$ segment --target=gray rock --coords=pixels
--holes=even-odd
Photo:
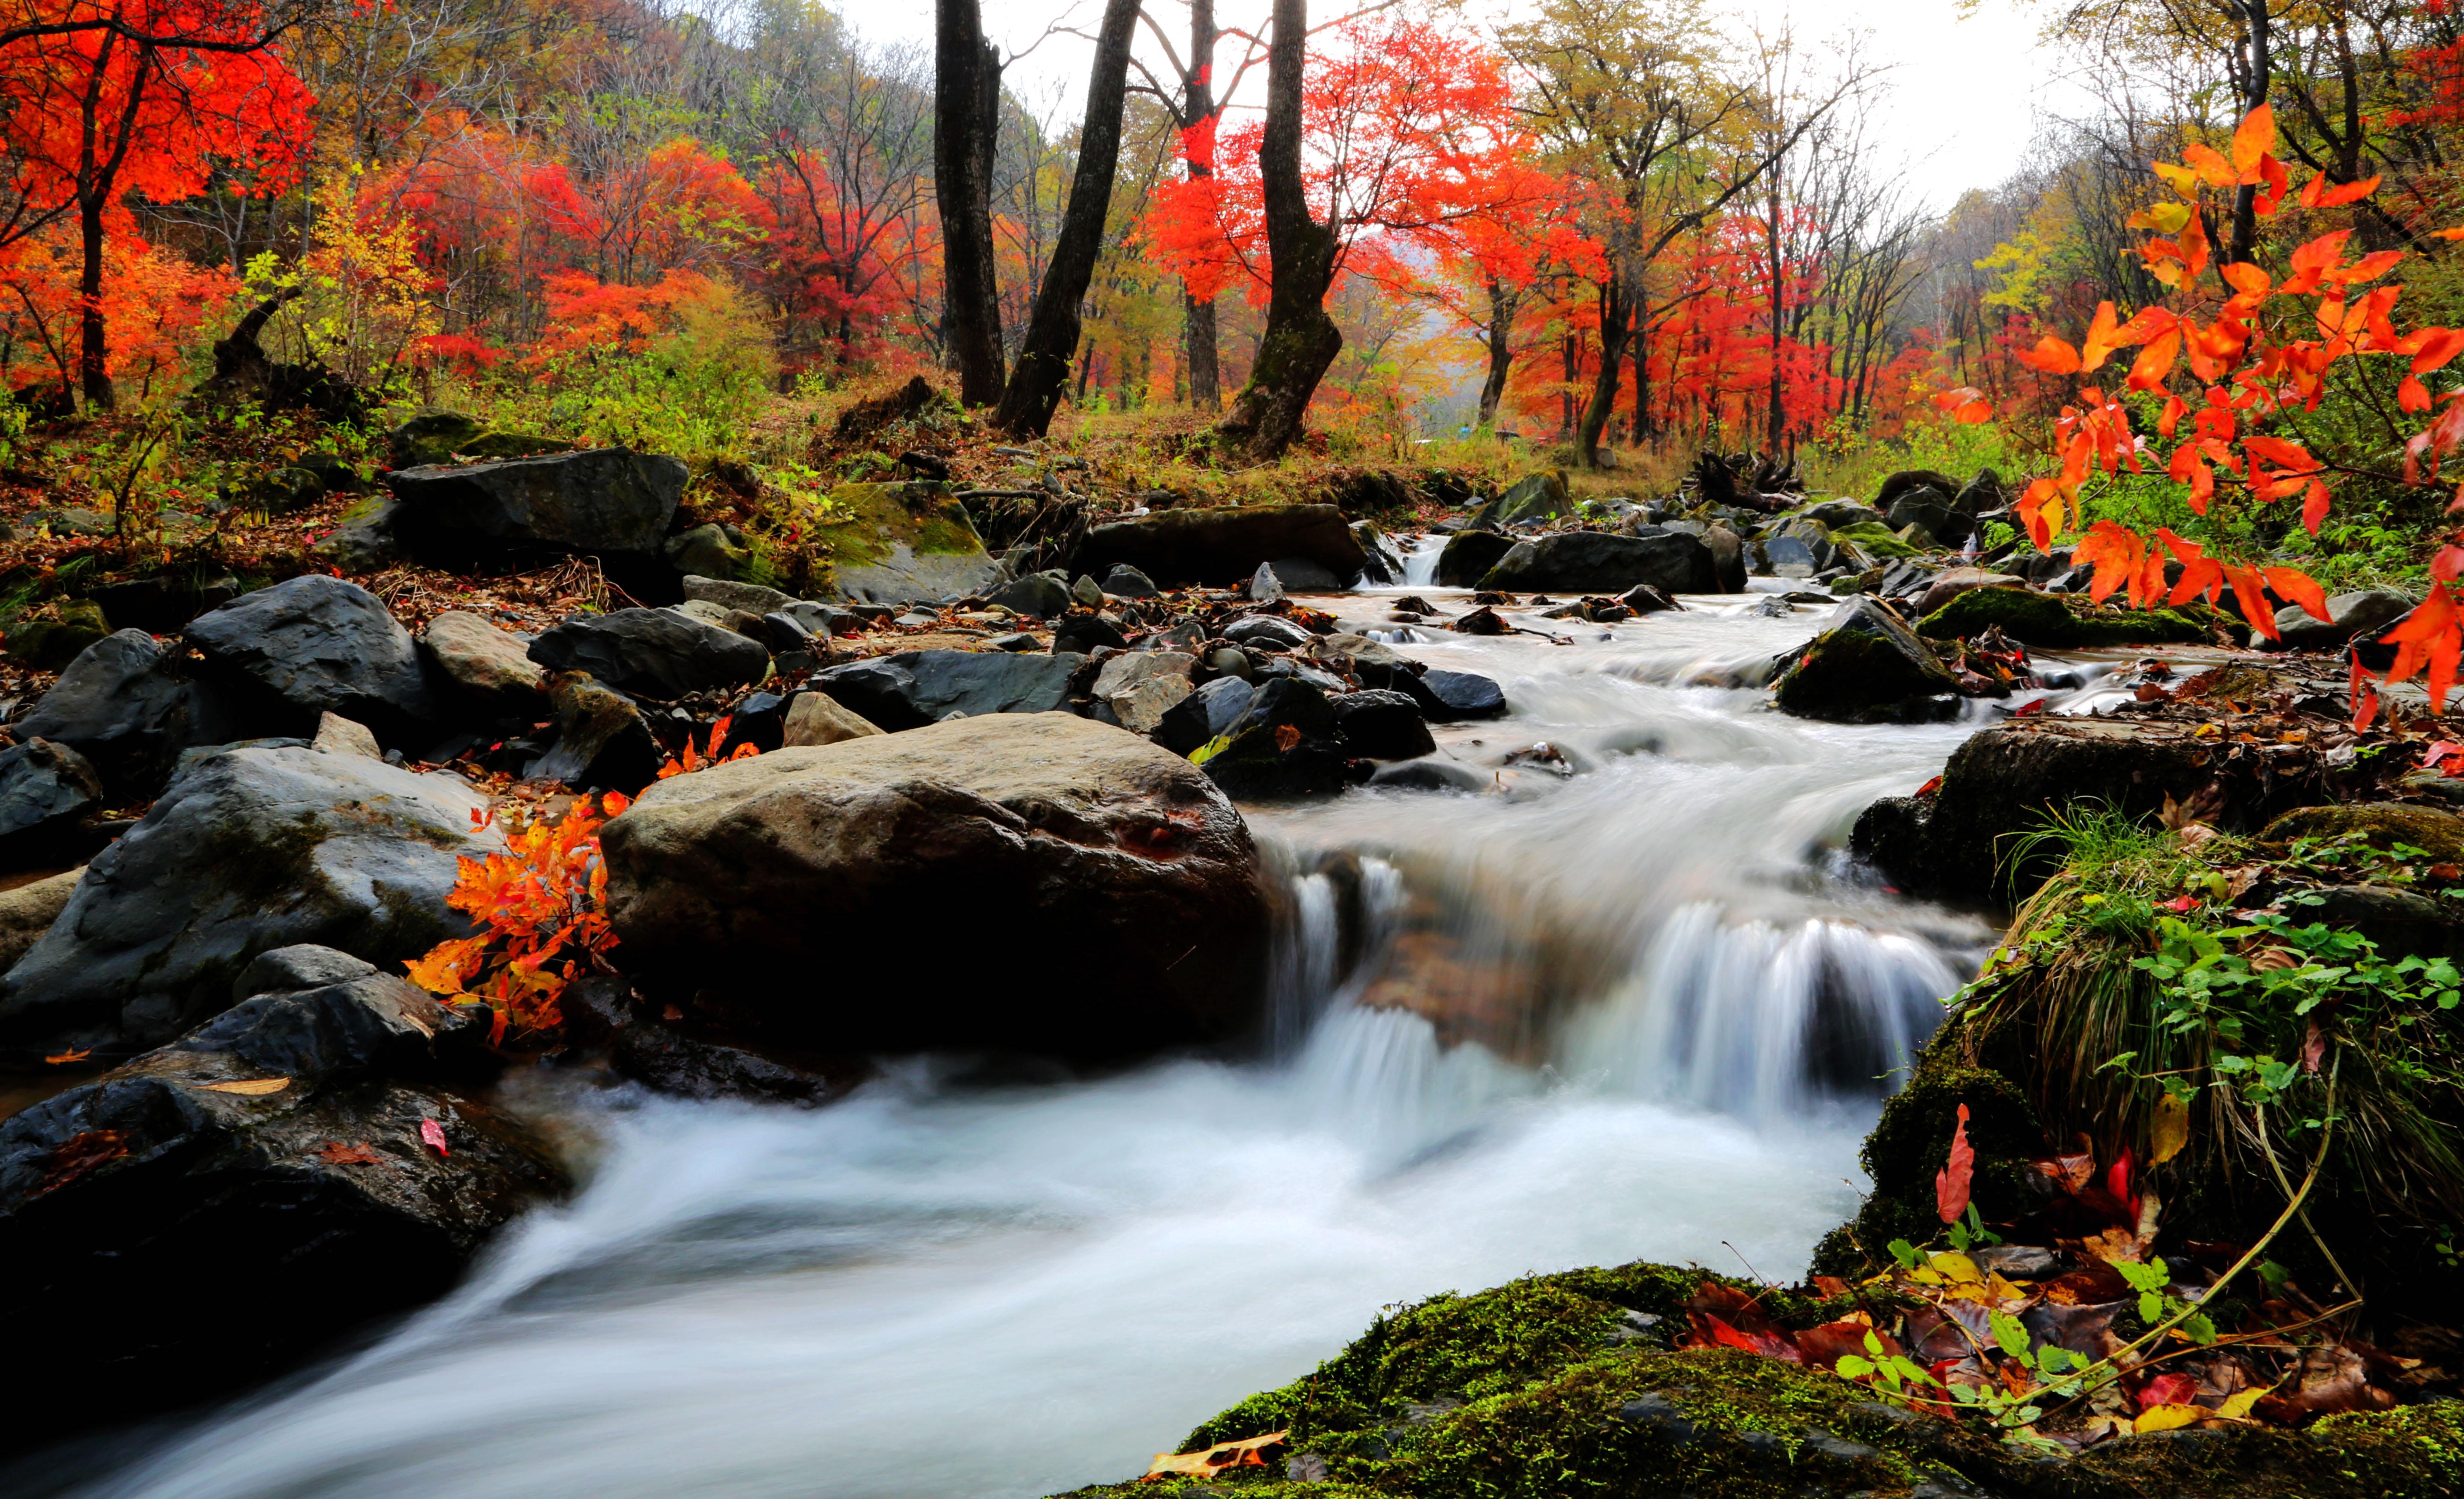
[[[395,527],[402,502],[390,495],[364,497],[344,512],[336,528],[310,548],[316,556],[352,572],[373,572],[399,561],[403,551]]]
[[[2362,633],[2381,633],[2409,612],[2414,603],[2403,594],[2387,589],[2371,589],[2338,594],[2326,600],[2330,620],[2320,621],[2297,605],[2289,605],[2277,612],[2276,621],[2283,648],[2308,650],[2336,648]]]
[[[1208,665],[1215,672],[1246,679],[1255,672],[1246,653],[1235,647],[1218,649],[1209,658]]]
[[[1131,734],[1067,714],[991,714],[816,748],[783,750],[661,782],[604,830],[611,915],[630,977],[649,996],[703,994],[702,1008],[748,1033],[844,1049],[1013,1047],[1075,1056],[1117,1056],[1229,1033],[1247,1024],[1262,971],[1265,919],[1256,851],[1238,814],[1188,762]],[[908,954],[934,975],[930,1003],[892,1003],[839,979],[847,933],[883,954]],[[728,953],[724,991],[713,989],[712,944]],[[1085,981],[1088,963],[1106,974],[1102,983]]]
[[[731,540],[725,529],[715,523],[705,523],[668,538],[662,549],[667,561],[680,573],[714,580],[733,580],[752,555],[748,549]]]
[[[1088,654],[1102,647],[1124,650],[1130,645],[1127,636],[1111,616],[1078,612],[1063,619],[1053,631],[1053,649],[1055,652]]]
[[[1492,679],[1477,673],[1432,670],[1417,678],[1428,695],[1414,694],[1419,702],[1424,716],[1437,722],[1503,717],[1508,707],[1500,686]]]
[[[1963,544],[1974,528],[1973,518],[1958,510],[1947,492],[1925,487],[1909,489],[1893,500],[1886,511],[1885,523],[1896,531],[1913,525],[1942,547],[1957,547]]]
[[[211,674],[262,715],[272,732],[311,733],[319,715],[329,711],[369,725],[383,737],[395,737],[433,716],[434,704],[420,653],[410,636],[372,593],[341,578],[310,573],[265,588],[190,621],[183,635],[200,651]]]
[[[629,794],[654,778],[666,756],[637,703],[584,672],[561,672],[549,680],[548,704],[558,731],[555,746],[527,771],[531,777],[564,781],[571,785],[611,788]]]
[[[1162,716],[1152,735],[1156,742],[1184,757],[1230,730],[1247,710],[1255,694],[1250,684],[1239,676],[1224,675],[1201,685]]]
[[[1415,700],[1403,693],[1386,690],[1367,690],[1344,694],[1332,699],[1336,730],[1356,753],[1376,760],[1405,760],[1433,753],[1437,746]]]
[[[796,694],[790,700],[782,729],[782,747],[815,747],[882,734],[883,730],[822,691],[808,691]]]
[[[896,733],[951,717],[1048,713],[1067,709],[1071,680],[1088,657],[1075,651],[1047,654],[940,650],[902,652],[835,667],[817,675],[811,684],[877,727]]]
[[[685,600],[706,602],[726,609],[736,609],[757,614],[766,614],[794,607],[801,602],[779,589],[721,577],[689,574],[681,581]],[[807,608],[825,608],[820,605],[805,605]]]
[[[1481,579],[1482,587],[1508,591],[1562,591],[1616,594],[1639,584],[1649,584],[1670,593],[1720,591],[1714,558],[1705,541],[1677,533],[1647,537],[1632,537],[1592,532],[1565,532],[1516,544]]]
[[[164,1042],[231,1003],[232,981],[259,953],[305,941],[331,945],[381,965],[401,962],[470,930],[469,918],[446,906],[463,857],[504,851],[502,834],[476,822],[488,800],[451,774],[418,774],[363,757],[327,755],[303,746],[241,746],[201,753],[135,827],[97,856],[60,916],[0,983],[0,1034],[17,1040],[128,1050]]]
[[[313,748],[328,753],[360,755],[381,759],[383,751],[374,735],[364,725],[329,712],[320,716],[317,731],[311,742]]]
[[[234,1003],[267,992],[313,989],[342,983],[380,972],[372,963],[339,950],[308,942],[262,952],[244,968],[232,986]]]
[[[457,466],[417,466],[386,474],[385,481],[403,503],[394,519],[395,533],[415,549],[465,550],[475,547],[529,546],[597,556],[615,554],[659,555],[690,471],[682,460],[614,447]]]
[[[227,1054],[255,1069],[289,1076],[327,1079],[350,1075],[414,1075],[433,1069],[440,1040],[469,1043],[473,1026],[483,1034],[489,1024],[473,1014],[450,1010],[398,976],[379,973],[363,965],[361,972],[324,981],[256,991],[173,1044],[178,1050]]]
[[[1381,766],[1370,777],[1370,785],[1410,790],[1481,792],[1493,785],[1493,777],[1455,761],[1438,757],[1398,761]]]
[[[2003,507],[2004,496],[1999,476],[1991,467],[1979,469],[1967,484],[1958,491],[1953,500],[1954,508],[1971,518]]]
[[[1353,522],[1350,528],[1365,558],[1359,580],[1365,584],[1389,585],[1403,583],[1407,569],[1407,562],[1400,549],[1370,520]]]
[[[528,647],[527,658],[552,671],[584,671],[616,690],[666,699],[759,682],[770,667],[769,651],[760,644],[729,629],[662,609],[628,608],[603,615],[572,617],[543,633]]]
[[[1491,530],[1463,530],[1451,536],[1441,553],[1436,568],[1436,580],[1442,586],[1473,586],[1516,544],[1512,539]]]
[[[1161,591],[1155,583],[1136,567],[1125,563],[1115,565],[1103,580],[1101,590],[1104,594],[1127,598],[1146,598],[1157,596]]]
[[[1223,637],[1238,644],[1277,650],[1296,650],[1310,643],[1314,637],[1308,629],[1280,616],[1268,614],[1243,615],[1225,627]]]
[[[0,753],[0,869],[27,869],[56,862],[61,852],[77,843],[81,823],[101,805],[102,785],[92,764],[71,747],[31,736]]]
[[[1114,654],[1102,663],[1091,689],[1093,696],[1111,707],[1121,726],[1135,734],[1150,734],[1167,712],[1190,694],[1194,658],[1186,653],[1164,651],[1136,651]]]
[[[1774,684],[1774,700],[1781,710],[1797,716],[1841,721],[1889,721],[1934,716],[1930,704],[1939,695],[1957,692],[1957,682],[1933,652],[1886,605],[1862,596],[1843,604]]]
[[[1100,609],[1104,603],[1104,589],[1091,576],[1082,574],[1070,585],[1069,596],[1076,605],[1092,609]]]
[[[1041,650],[1044,643],[1034,634],[1023,630],[988,638],[982,642],[983,649],[1017,652]]]
[[[1561,476],[1551,472],[1526,475],[1473,516],[1474,523],[1502,526],[1529,521],[1544,520],[1573,513],[1573,503]]]
[[[1225,742],[1205,761],[1206,773],[1230,795],[1256,798],[1280,798],[1318,795],[1339,790],[1355,780],[1349,747],[1337,737],[1335,715],[1327,691],[1317,683],[1294,674],[1271,677],[1259,687],[1240,719],[1223,735]]]
[[[510,717],[535,717],[544,705],[544,670],[527,656],[527,643],[474,612],[451,610],[436,615],[419,640],[440,676],[451,682],[465,699],[488,715]]]
[[[1071,598],[1068,587],[1049,576],[1041,573],[1026,575],[1001,586],[989,596],[989,602],[1018,613],[1047,620],[1064,613],[1070,607]]]
[[[1273,568],[1274,576],[1285,589],[1310,592],[1341,591],[1348,586],[1348,580],[1322,564],[1305,557],[1287,557],[1272,560],[1268,564]]]
[[[1251,577],[1246,594],[1250,601],[1260,603],[1272,603],[1284,600],[1287,590],[1272,562],[1262,562]]]
[[[2049,1277],[2057,1272],[2061,1261],[2052,1251],[2040,1246],[2001,1245],[1980,1246],[1970,1251],[1970,1258],[1983,1268],[2003,1274],[2006,1278],[2035,1279]]]
[[[59,915],[86,871],[82,866],[0,893],[0,974],[16,963]]]
[[[1805,518],[1815,520],[1828,528],[1835,529],[1863,523],[1881,523],[1884,518],[1881,512],[1851,499],[1839,498],[1809,506],[1802,513]]]
[[[1252,575],[1262,562],[1297,557],[1312,561],[1343,579],[1359,575],[1365,562],[1361,550],[1337,506],[1302,504],[1174,509],[1091,527],[1077,555],[1077,565],[1098,575],[1122,562],[1134,566],[1158,583],[1227,585]]]

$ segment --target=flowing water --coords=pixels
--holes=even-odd
[[[822,1111],[686,1104],[580,1085],[537,1098],[590,1139],[589,1184],[573,1202],[517,1224],[456,1293],[363,1350],[243,1404],[43,1459],[2,1484],[14,1492],[207,1496],[1030,1496],[1130,1474],[1231,1400],[1304,1374],[1392,1302],[1568,1267],[1649,1258],[1792,1276],[1857,1200],[1856,1146],[1908,1046],[1923,1038],[1991,933],[1975,919],[1909,903],[1854,876],[1836,852],[1859,807],[1922,783],[1974,724],[1849,728],[1787,719],[1736,679],[1815,628],[1826,609],[1760,616],[1750,595],[1608,628],[1517,618],[1571,641],[1415,632],[1399,650],[1504,683],[1512,716],[1441,730],[1441,748],[1491,783],[1482,794],[1361,788],[1321,805],[1252,813],[1285,891],[1266,1058],[1167,1061],[1098,1081],[992,1079],[918,1062]],[[1366,593],[1319,602],[1382,627],[1389,601]]]

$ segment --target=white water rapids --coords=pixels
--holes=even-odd
[[[1571,1267],[1648,1258],[1791,1277],[1857,1200],[1856,1146],[1901,1055],[1926,1032],[1989,934],[1982,925],[1837,876],[1833,852],[1863,805],[1922,783],[1972,726],[1840,728],[1779,716],[1760,692],[1691,685],[1705,666],[1760,659],[1808,635],[1828,610],[1757,617],[1749,595],[1607,628],[1517,617],[1576,642],[1429,634],[1404,650],[1503,682],[1513,716],[1440,731],[1445,747],[1486,776],[1509,750],[1546,739],[1578,773],[1515,769],[1503,795],[1358,789],[1322,805],[1253,815],[1291,886],[1275,1013],[1282,1046],[1265,1061],[1171,1060],[1099,1081],[984,1080],[919,1062],[824,1110],[696,1105],[579,1088],[552,1099],[593,1141],[585,1189],[512,1229],[455,1294],[363,1349],[245,1403],[66,1450],[0,1477],[9,1491],[192,1499],[454,1495],[454,1499],[1035,1495],[1132,1475],[1221,1406],[1301,1375],[1360,1332],[1382,1304]],[[1359,1003],[1411,942],[1437,942],[1515,1017],[1498,1047],[1442,1046],[1429,1020]],[[929,961],[868,976],[888,1002],[928,981]],[[1382,622],[1389,601],[1370,593],[1324,601],[1351,619]]]

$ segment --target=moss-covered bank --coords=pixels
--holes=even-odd
[[[2218,628],[2246,638],[2248,627],[2203,606],[2143,610],[2087,605],[2084,600],[2012,587],[1970,588],[1922,619],[1915,628],[1927,639],[1967,639],[1997,627],[2009,638],[2039,649],[2082,649],[2211,642]]]

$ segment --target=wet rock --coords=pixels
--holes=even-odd
[[[1186,757],[1232,728],[1246,711],[1254,695],[1254,688],[1240,676],[1222,675],[1200,686],[1163,714],[1152,734],[1156,742],[1174,753]]]
[[[1283,587],[1287,590],[1309,592],[1340,591],[1348,586],[1349,579],[1356,574],[1339,576],[1334,570],[1308,557],[1286,557],[1273,560],[1263,566],[1270,566]]]
[[[1435,573],[1437,582],[1443,586],[1474,586],[1516,544],[1514,540],[1492,530],[1462,530],[1451,536],[1440,555]]]
[[[1161,591],[1155,583],[1136,567],[1125,563],[1115,565],[1106,576],[1101,586],[1103,593],[1118,597],[1142,599],[1157,596]]]
[[[809,691],[797,694],[789,701],[782,732],[781,747],[815,747],[880,734],[886,732],[823,691]]]
[[[611,913],[627,972],[650,992],[691,996],[690,1009],[745,1033],[849,1049],[990,1047],[1079,1056],[1116,1056],[1227,1033],[1245,1023],[1259,979],[1265,921],[1255,849],[1236,812],[1190,763],[1127,732],[1064,714],[993,714],[813,749],[788,749],[660,783],[605,830]],[[882,953],[910,953],[932,967],[935,1000],[929,1004],[888,1004],[840,980],[846,933]],[[715,942],[730,954],[722,975],[707,959]]]
[[[2211,626],[2184,609],[2130,610],[2110,606],[2081,612],[2057,594],[2006,586],[1967,588],[1917,622],[1916,632],[1927,639],[1968,639],[1996,628],[2008,638],[2039,649],[2209,642],[2213,638]]]
[[[1914,606],[1914,613],[1920,617],[1932,614],[1963,594],[1978,588],[2023,589],[2026,581],[2019,577],[1984,568],[1963,566],[1950,568],[1935,576]]]
[[[527,649],[528,659],[555,672],[583,671],[619,691],[667,699],[759,682],[770,668],[770,652],[760,644],[731,630],[669,610],[637,607],[568,619],[539,635]]]
[[[199,752],[138,824],[97,856],[56,921],[0,982],[0,1039],[126,1052],[164,1042],[229,1004],[232,980],[258,953],[300,942],[319,942],[382,964],[399,963],[469,930],[469,919],[446,906],[462,857],[504,851],[501,833],[476,823],[488,801],[455,775],[413,773],[365,757],[325,754],[303,745],[244,745]]]
[[[88,852],[94,840],[83,826],[101,806],[102,785],[93,766],[73,748],[32,736],[0,752],[0,869],[14,871],[57,864]]]
[[[85,871],[82,866],[0,893],[0,973],[14,965],[35,942],[63,910]]]
[[[1048,654],[942,650],[905,651],[830,669],[813,678],[813,685],[863,718],[893,734],[957,716],[971,717],[1013,714],[1042,714],[1067,709],[1071,679],[1088,657],[1072,651]]]
[[[1514,591],[1551,590],[1615,593],[1645,583],[1670,593],[1719,591],[1715,559],[1701,540],[1678,532],[1639,538],[1591,532],[1565,532],[1516,544],[1480,580],[1482,588]]]
[[[556,744],[526,773],[532,777],[562,781],[574,786],[611,789],[629,795],[654,779],[666,757],[638,704],[584,672],[560,672],[550,679],[547,703],[557,728]]]
[[[1512,632],[1513,628],[1496,613],[1493,606],[1484,605],[1455,618],[1448,627],[1452,631],[1480,636],[1496,636]]]
[[[1281,559],[1307,559],[1344,580],[1360,575],[1366,561],[1338,507],[1299,504],[1168,510],[1091,527],[1075,560],[1078,566],[1097,574],[1126,562],[1161,584],[1227,585],[1253,575],[1259,564]]]
[[[1647,584],[1637,585],[1619,596],[1617,602],[1638,614],[1679,609],[1684,607],[1663,590]]]
[[[435,706],[420,653],[410,636],[372,593],[342,579],[310,573],[260,590],[190,621],[183,634],[205,659],[207,670],[268,733],[309,733],[321,713],[332,712],[367,724],[393,740],[433,717]]]
[[[1089,655],[1102,646],[1124,650],[1130,646],[1128,636],[1117,623],[1108,616],[1090,613],[1074,613],[1063,619],[1053,629],[1053,649],[1055,652]]]
[[[2383,633],[2410,611],[2414,603],[2405,595],[2386,588],[2346,592],[2326,599],[2330,619],[2321,622],[2298,605],[2289,605],[2277,612],[2276,622],[2282,649],[2320,650],[2339,647],[2357,635]]]
[[[544,703],[544,670],[527,655],[527,643],[476,613],[451,609],[436,616],[420,636],[420,644],[438,672],[477,711],[492,717],[535,718]]]
[[[1842,606],[1775,683],[1774,700],[1780,709],[1793,716],[1840,721],[1900,721],[1939,716],[1930,699],[1956,693],[1958,683],[1932,651],[1886,605],[1860,597]]]
[[[825,606],[806,604],[779,589],[720,577],[689,574],[682,579],[682,591],[685,601],[711,603],[724,609],[738,609],[760,615],[803,606],[800,615],[805,610],[825,610]],[[808,624],[808,630],[817,628]]]
[[[1383,690],[1367,690],[1344,694],[1333,699],[1335,725],[1340,735],[1356,754],[1378,760],[1405,760],[1435,752],[1434,740],[1415,700],[1404,693]]]
[[[1275,677],[1262,684],[1242,715],[1203,762],[1207,774],[1231,796],[1262,799],[1314,796],[1334,792],[1366,776],[1354,772],[1347,744],[1338,738],[1335,716],[1327,693],[1318,685],[1294,677]]]
[[[1743,539],[1726,525],[1712,525],[1705,528],[1700,539],[1711,556],[1714,586],[1706,592],[1736,593],[1745,591],[1748,573],[1746,548]]]
[[[540,549],[604,557],[625,554],[659,558],[689,473],[684,461],[613,447],[456,466],[428,465],[389,473],[384,480],[403,503],[394,519],[394,532],[415,551],[453,553],[507,549]]]
[[[1370,520],[1353,522],[1350,529],[1365,559],[1359,581],[1366,584],[1388,585],[1403,583],[1408,566],[1401,550]]]
[[[1431,669],[1417,679],[1428,695],[1413,694],[1420,702],[1424,716],[1433,721],[1455,721],[1502,717],[1507,711],[1507,702],[1497,681],[1480,674]]]
[[[703,1025],[639,1019],[614,1032],[608,1059],[615,1071],[666,1094],[697,1100],[737,1099],[803,1105],[817,1105],[847,1091],[869,1074],[862,1056],[808,1052],[714,1033]]]
[[[1307,646],[1314,638],[1309,629],[1280,616],[1265,614],[1240,616],[1224,628],[1224,638],[1241,645],[1274,650],[1291,650]]]
[[[90,761],[114,800],[140,800],[158,791],[180,752],[194,745],[226,742],[239,731],[225,694],[209,685],[183,680],[174,674],[160,645],[143,630],[129,629],[104,637],[77,655],[31,713],[12,727],[19,739],[44,738],[76,749]]]
[[[1480,792],[1490,789],[1494,777],[1449,760],[1432,758],[1402,761],[1379,766],[1369,779],[1369,785],[1411,790]]]
[[[1147,735],[1154,731],[1167,712],[1192,694],[1191,673],[1196,659],[1184,653],[1166,651],[1138,651],[1117,654],[1104,661],[1092,685],[1092,695],[1111,708],[1120,725],[1133,734]]]
[[[524,1127],[457,1091],[453,1079],[485,1024],[458,1017],[398,979],[370,973],[321,987],[257,994],[194,1034],[0,1122],[0,1271],[17,1290],[15,1327],[43,1342],[53,1376],[16,1398],[14,1429],[56,1435],[64,1423],[117,1421],[209,1399],[282,1370],[364,1324],[443,1294],[492,1235],[532,1204],[566,1190],[563,1171]],[[432,1120],[451,1154],[430,1149],[420,1133]],[[224,1085],[276,1080],[273,1091],[224,1091]],[[246,1315],[205,1314],[214,1306],[246,1307]]]

